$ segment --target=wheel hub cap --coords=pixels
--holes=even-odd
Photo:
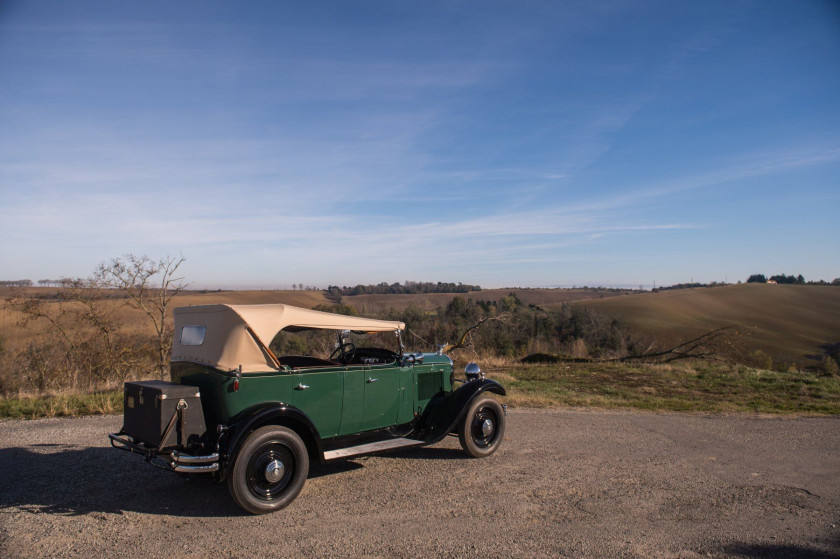
[[[492,434],[494,429],[492,421],[486,418],[481,425],[481,431],[484,437],[488,437]]]
[[[268,463],[266,467],[265,474],[265,479],[271,483],[275,483],[282,479],[284,472],[284,467],[283,463],[279,460],[275,459]]]

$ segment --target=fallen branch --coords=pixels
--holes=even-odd
[[[448,344],[443,345],[441,349],[442,353],[446,353],[456,349],[466,348],[465,344],[470,333],[486,322],[491,321],[500,321],[506,324],[510,325],[512,324],[506,320],[511,315],[508,313],[503,313],[496,316],[489,316],[481,318],[478,322],[474,324],[465,330],[457,343],[453,344],[446,343]]]
[[[544,363],[596,363],[642,361],[651,361],[655,360],[666,363],[687,359],[696,359],[720,361],[725,361],[728,353],[730,356],[737,351],[736,337],[741,333],[741,328],[736,325],[730,325],[709,331],[697,337],[662,351],[650,352],[656,342],[651,343],[641,354],[610,358],[573,358],[558,354],[547,354],[539,353],[529,355],[522,359],[523,362]]]
[[[730,346],[734,345],[732,338],[741,332],[737,325],[729,325],[706,332],[695,338],[682,343],[668,349],[652,353],[646,353],[651,349],[652,345],[641,354],[628,356],[608,360],[612,361],[633,361],[661,359],[666,363],[684,359],[723,360],[724,356],[716,344],[723,342]]]

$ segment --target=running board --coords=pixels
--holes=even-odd
[[[324,460],[330,460],[377,452],[387,450],[423,445],[426,443],[418,440],[403,438],[396,438],[357,446],[338,449],[324,452]]]

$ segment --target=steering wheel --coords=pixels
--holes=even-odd
[[[350,342],[345,342],[335,349],[330,355],[329,359],[332,361],[338,361],[345,365],[350,362],[355,354],[356,348],[354,344]]]

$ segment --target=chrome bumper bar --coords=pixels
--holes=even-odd
[[[181,465],[172,461],[170,465],[173,471],[180,473],[211,473],[219,470],[219,466],[218,462],[204,465]]]
[[[185,454],[177,451],[172,451],[168,453],[160,453],[155,449],[135,441],[130,437],[121,433],[108,434],[112,447],[122,450],[143,455],[149,463],[157,467],[181,473],[211,473],[219,470],[219,453],[198,456]]]
[[[217,452],[210,455],[198,456],[188,455],[173,451],[170,455],[170,466],[174,471],[182,473],[201,473],[214,472],[219,470],[219,456]]]

